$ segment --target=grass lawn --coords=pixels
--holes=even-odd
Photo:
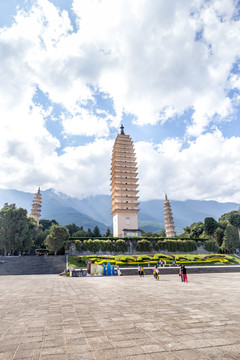
[[[79,256],[68,256],[68,265],[71,267],[77,267],[77,268],[86,266],[86,261],[90,260],[94,263],[101,264],[105,264],[109,261],[111,265],[118,265],[123,267],[128,266],[147,265],[149,261],[151,266],[156,265],[161,260],[168,265],[172,265],[174,260],[176,264],[195,265],[229,265],[240,264],[240,259],[234,255],[216,254],[201,254],[197,255],[187,254],[153,254],[131,255],[94,255]]]

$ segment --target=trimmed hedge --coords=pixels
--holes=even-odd
[[[100,250],[104,252],[126,252],[128,249],[128,244],[123,239],[119,239],[115,241],[107,240],[101,240],[97,239],[91,240],[93,239],[87,239],[89,240],[85,240],[82,242],[79,240],[75,240],[74,242],[76,246],[77,251],[89,251],[93,253],[96,253],[100,251]]]
[[[205,246],[204,246],[207,251],[212,252],[217,252],[219,251],[219,247],[215,241],[213,240],[209,240],[205,242]]]
[[[144,252],[151,251],[152,249],[152,245],[150,241],[146,239],[145,239],[137,241],[136,250],[140,252]]]
[[[142,239],[137,241],[136,247],[136,251],[141,252],[150,252],[154,249],[156,251],[160,251],[162,250],[172,252],[192,252],[197,250],[197,246],[200,243],[193,240],[177,240],[165,239],[152,242],[147,239]],[[121,252],[123,253],[128,251],[128,241],[121,239],[109,240],[104,240],[100,239],[91,239],[80,241],[82,240],[74,240],[76,247],[77,251],[89,251],[93,253],[96,253],[100,251],[107,252]],[[218,247],[214,246],[215,242],[209,240],[205,242],[207,251],[216,252],[218,251]],[[65,248],[69,248],[69,243],[68,241]]]
[[[146,240],[152,241],[161,240],[185,240],[187,241],[192,240],[196,242],[199,241],[204,242],[210,239],[208,238],[195,238],[193,239],[185,237],[176,237],[172,238],[160,237],[148,237],[145,236],[141,237],[122,237],[123,240],[128,241],[135,240],[140,241],[145,239]],[[68,241],[71,242],[78,240],[82,241],[87,240],[90,238],[88,237],[70,237],[69,236]],[[115,241],[121,238],[111,237],[100,237],[101,242],[102,240],[108,240]],[[95,240],[97,238],[93,238],[92,236],[91,240]]]
[[[120,239],[119,238],[116,242],[116,252],[126,252],[128,249],[128,244],[124,241],[126,240]]]
[[[191,240],[165,240],[163,241],[158,241],[157,244],[158,248],[155,247],[156,250],[161,250],[173,252],[179,251],[177,252],[189,252],[196,251],[197,249],[197,245],[195,241]]]

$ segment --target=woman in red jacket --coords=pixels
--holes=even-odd
[[[183,266],[182,269],[182,274],[183,282],[188,282],[187,277],[187,272],[185,266]]]

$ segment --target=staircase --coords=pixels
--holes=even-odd
[[[66,256],[35,256],[0,256],[0,275],[26,275],[49,274],[58,274],[62,272],[66,269]]]

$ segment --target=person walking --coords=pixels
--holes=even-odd
[[[153,277],[156,278],[156,276],[157,266],[155,266],[153,270]]]
[[[183,283],[182,269],[183,265],[180,265],[179,274],[180,278],[181,276],[181,280]]]
[[[142,266],[138,265],[138,271],[139,277],[141,274],[141,267]]]
[[[182,271],[182,276],[183,280],[181,281],[185,282],[188,282],[187,275],[187,271],[184,265],[183,264]]]
[[[141,267],[140,276],[144,276],[144,270],[143,266]]]
[[[122,275],[118,264],[117,269],[117,275],[120,276]]]

